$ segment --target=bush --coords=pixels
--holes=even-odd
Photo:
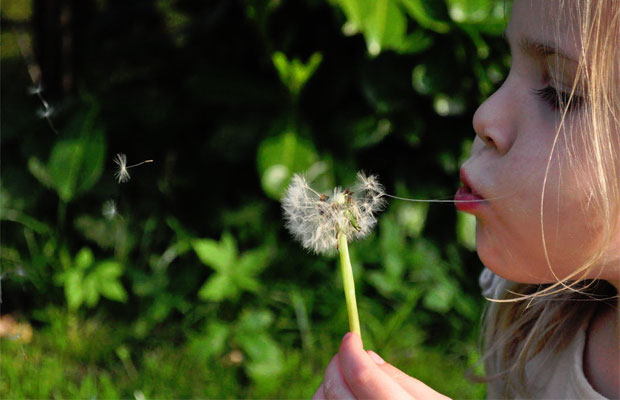
[[[505,24],[504,1],[488,0],[196,1],[192,0],[44,2],[7,1],[2,13],[10,29],[2,33],[2,140],[3,153],[0,204],[3,311],[34,328],[31,343],[14,336],[2,341],[1,397],[310,397],[348,325],[336,259],[306,254],[283,227],[279,200],[293,173],[304,173],[321,190],[352,184],[358,169],[378,175],[390,194],[418,198],[450,198],[458,185],[458,168],[468,154],[473,135],[470,119],[475,108],[507,74],[507,53],[500,36]],[[475,337],[482,303],[476,283],[481,266],[472,250],[472,219],[456,214],[452,206],[393,201],[380,217],[378,228],[368,239],[351,245],[365,345],[440,391],[455,397],[482,397],[485,388],[464,381],[464,371],[476,363]],[[155,160],[128,170],[132,179],[120,184],[115,178],[114,155],[125,153],[129,164]],[[41,91],[28,95],[27,87],[37,87],[37,67],[42,71]]]

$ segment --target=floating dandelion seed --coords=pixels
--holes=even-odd
[[[352,190],[343,190],[339,187],[335,188],[330,196],[320,194],[310,187],[303,176],[295,175],[283,199],[283,207],[286,220],[286,226],[295,238],[300,241],[303,247],[318,254],[329,254],[338,249],[338,234],[343,233],[349,241],[365,237],[372,229],[377,221],[374,215],[385,207],[384,188],[374,176],[367,176],[360,172],[357,177],[357,181]]]
[[[375,176],[367,176],[361,172],[357,176],[357,181],[352,190],[335,187],[331,196],[319,193],[310,187],[302,175],[294,175],[291,183],[286,192],[282,203],[287,227],[294,237],[299,240],[304,248],[319,254],[332,253],[337,249],[340,254],[340,259],[350,330],[361,335],[359,319],[356,302],[353,274],[348,251],[348,242],[354,239],[361,239],[369,233],[377,222],[375,214],[385,206],[384,189]]]
[[[118,167],[114,175],[116,180],[117,179],[119,183],[124,183],[130,180],[130,176],[128,170],[130,168],[136,167],[146,163],[152,163],[154,160],[146,160],[139,163],[133,165],[127,166],[127,160],[126,155],[122,153],[118,153],[115,157],[113,161]]]
[[[111,220],[115,218],[118,214],[116,203],[115,204],[114,200],[107,200],[103,205],[102,209],[102,213],[105,218],[109,220]]]
[[[42,109],[37,110],[37,116],[42,119],[49,119],[54,113],[54,109],[51,107],[47,107]]]
[[[28,90],[28,94],[33,95],[38,95],[42,93],[43,92],[41,84],[38,84],[40,85],[29,87]]]
[[[115,178],[121,183],[127,182],[130,178],[127,168],[126,155],[122,153],[118,153],[114,159],[114,161],[118,167],[115,173]]]

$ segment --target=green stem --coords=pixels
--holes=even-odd
[[[349,256],[347,240],[346,235],[339,231],[338,236],[338,247],[340,255],[341,269],[346,302],[349,321],[350,331],[356,333],[361,336],[361,332],[356,301],[354,281],[352,268]]]

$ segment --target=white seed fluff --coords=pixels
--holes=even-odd
[[[117,169],[115,172],[115,177],[119,183],[123,183],[129,181],[130,177],[129,173],[127,169],[127,162],[126,155],[122,153],[118,153],[113,160],[116,165],[117,163]]]
[[[111,220],[118,216],[118,213],[116,203],[112,200],[107,200],[103,205],[102,209],[102,213],[105,218],[109,220]]]
[[[346,236],[348,241],[365,237],[372,229],[377,221],[374,214],[382,210],[386,202],[383,197],[385,193],[384,189],[375,176],[367,176],[361,172],[357,174],[357,181],[352,191],[342,189],[338,187],[334,188],[331,196],[321,195],[310,187],[303,176],[295,174],[284,196],[282,203],[287,228],[296,239],[308,250],[318,254],[331,254],[337,250],[338,235],[340,231]]]

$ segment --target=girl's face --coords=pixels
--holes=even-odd
[[[462,207],[477,217],[477,252],[486,266],[507,279],[525,283],[550,283],[567,277],[590,258],[600,248],[602,219],[589,203],[590,183],[594,174],[579,162],[586,156],[578,139],[583,115],[579,105],[582,88],[578,87],[560,135],[556,135],[562,116],[555,89],[570,94],[581,48],[577,24],[568,22],[562,25],[558,35],[555,17],[569,22],[570,10],[557,10],[556,1],[515,0],[506,35],[512,54],[512,65],[506,81],[476,112],[473,123],[476,134],[471,156],[462,169],[463,182],[475,193],[490,200]],[[607,267],[592,269],[591,277],[616,280],[619,271]],[[620,238],[616,238],[607,252],[608,259],[617,264],[620,251]]]

